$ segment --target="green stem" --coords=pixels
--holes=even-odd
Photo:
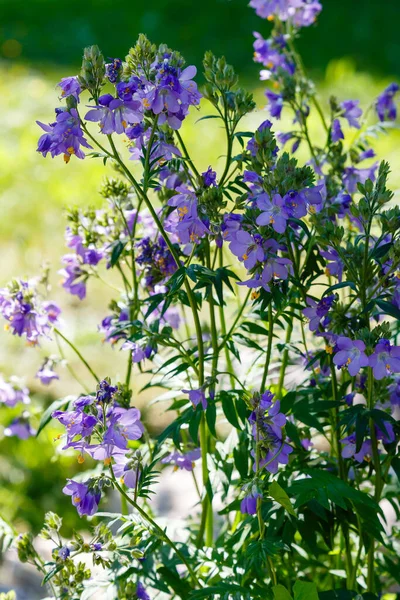
[[[111,465],[110,467],[111,476],[115,487],[117,488],[121,495],[125,497],[126,501],[132,505],[137,511],[155,530],[164,541],[173,549],[175,553],[186,567],[191,576],[193,582],[196,587],[202,587],[193,569],[183,554],[179,550],[174,542],[170,539],[166,533],[129,495],[125,492],[116,479]]]
[[[263,393],[265,388],[271,356],[272,349],[273,331],[274,322],[272,310],[272,302],[270,302],[268,309],[268,339],[267,346],[266,357],[262,379],[260,388],[260,392]]]
[[[54,332],[64,340],[71,348],[74,351],[81,361],[92,375],[98,384],[100,381],[100,379],[92,369],[88,363],[84,358],[80,352],[71,341],[67,338],[56,328],[54,328]]]
[[[289,350],[288,346],[290,342],[293,329],[293,317],[290,317],[286,334],[285,343],[285,347],[283,355],[282,360],[280,371],[278,386],[276,395],[279,400],[282,394],[284,383],[285,374],[288,362]]]

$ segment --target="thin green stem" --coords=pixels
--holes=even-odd
[[[171,540],[163,529],[140,507],[135,500],[132,499],[123,489],[119,484],[115,476],[115,475],[111,465],[110,468],[111,476],[115,487],[117,488],[121,495],[125,497],[127,502],[133,506],[142,517],[144,519],[149,523],[162,539],[173,549],[175,553],[186,567],[191,576],[194,585],[198,587],[202,587],[193,569],[185,557],[177,547],[175,543]]]
[[[288,362],[289,354],[289,350],[288,346],[290,342],[293,329],[293,317],[290,317],[286,333],[285,343],[285,347],[282,359],[278,384],[277,393],[276,392],[277,398],[281,398],[284,382],[285,375]]]
[[[268,336],[266,356],[262,379],[260,389],[260,393],[264,392],[267,378],[270,361],[271,357],[273,336],[273,332],[274,322],[272,308],[272,302],[269,303],[268,310]]]
[[[94,378],[98,384],[100,382],[99,378],[84,358],[80,352],[72,342],[67,338],[56,328],[54,328],[54,332],[66,342],[76,354]]]

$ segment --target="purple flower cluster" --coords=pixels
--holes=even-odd
[[[86,156],[80,146],[90,149],[92,148],[88,143],[83,134],[78,113],[74,108],[69,110],[60,108],[56,110],[56,121],[47,125],[37,121],[38,125],[46,132],[39,138],[37,151],[46,157],[49,152],[53,158],[63,153],[65,163],[68,163],[74,154],[78,158],[82,159]]]
[[[321,325],[324,330],[331,320],[327,316],[335,301],[335,295],[330,295],[323,298],[318,302],[317,302],[311,298],[307,298],[307,303],[309,307],[303,310],[303,314],[309,319],[309,325],[310,331],[314,332],[319,330]]]
[[[397,113],[397,108],[394,100],[395,96],[399,90],[400,86],[396,83],[391,83],[378,97],[375,106],[378,117],[380,121],[388,120],[393,121],[396,119]]]
[[[62,285],[66,291],[82,300],[86,297],[86,287],[89,274],[87,267],[95,267],[105,256],[105,250],[96,248],[94,244],[86,244],[81,236],[77,234],[73,235],[68,228],[66,234],[67,246],[75,250],[75,254],[70,253],[63,256],[62,260],[64,267],[58,272],[63,276]]]
[[[156,241],[150,237],[144,237],[136,245],[137,250],[136,259],[137,264],[141,266],[144,270],[144,284],[148,290],[154,290],[155,285],[166,281],[177,269],[176,263],[163,237],[160,235]]]
[[[137,480],[131,471],[128,443],[131,440],[137,440],[142,436],[144,428],[140,420],[140,411],[135,408],[122,408],[116,401],[117,388],[111,385],[106,379],[99,383],[96,396],[83,396],[74,401],[72,409],[64,411],[58,410],[51,415],[66,428],[66,443],[62,449],[72,448],[80,452],[79,462],[84,462],[83,453],[87,454],[97,461],[104,461],[104,465],[110,465],[115,461],[117,469],[117,475],[122,478],[127,485]],[[96,512],[101,492],[95,480],[78,484],[72,480],[64,489],[64,493],[72,496],[72,502],[77,508],[80,515],[85,514],[91,515]]]
[[[201,451],[199,447],[190,451],[183,453],[179,452],[175,450],[166,456],[161,460],[161,463],[166,464],[174,464],[174,470],[183,469],[188,471],[192,471],[195,466],[195,461],[199,460],[201,456]]]
[[[198,200],[196,194],[184,186],[180,186],[175,190],[179,192],[168,201],[168,205],[175,209],[165,222],[164,226],[167,232],[176,233],[181,244],[185,244],[184,253],[190,252],[192,245],[199,243],[200,239],[210,232],[208,226],[209,224],[207,219],[199,215],[199,211]]]
[[[256,10],[257,15],[268,20],[272,20],[277,19],[283,21],[290,21],[298,28],[310,26],[315,22],[316,18],[322,9],[321,3],[317,0],[250,0],[249,5]]]
[[[0,289],[0,312],[7,322],[6,329],[10,330],[13,335],[24,336],[30,344],[36,345],[41,336],[48,336],[52,328],[57,322],[61,311],[55,303],[42,300],[38,293],[36,283],[33,281],[13,280],[6,288]]]
[[[293,452],[293,448],[284,441],[284,434],[283,429],[286,423],[286,418],[284,414],[280,412],[280,401],[274,399],[274,395],[268,390],[260,397],[255,397],[252,404],[253,410],[248,420],[252,425],[252,435],[261,452],[261,459],[258,466],[261,469],[265,467],[268,472],[275,474],[278,470],[279,464],[287,465],[289,461],[289,455]],[[257,467],[255,462],[252,469],[256,471]]]

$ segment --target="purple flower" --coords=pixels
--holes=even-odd
[[[341,335],[336,342],[337,351],[333,359],[334,364],[340,368],[347,367],[350,375],[353,376],[357,375],[362,368],[369,365],[369,360],[365,353],[365,345],[363,341],[359,340],[352,340],[349,338]]]
[[[360,450],[356,452],[356,434],[351,434],[351,435],[339,441],[344,445],[342,452],[342,456],[345,458],[349,458],[353,457],[357,462],[362,463],[365,459],[366,456],[372,456],[372,445],[370,440],[365,440],[362,444]]]
[[[286,229],[288,216],[285,204],[285,200],[278,194],[274,194],[272,199],[266,193],[259,196],[257,200],[257,207],[263,212],[256,218],[256,223],[261,226],[266,225],[271,225],[274,230],[278,233],[284,233]]]
[[[196,195],[185,188],[179,188],[180,193],[176,194],[168,201],[168,205],[177,208],[165,222],[165,227],[166,231],[177,234],[180,242],[183,244],[189,244],[196,243],[210,231],[205,223],[199,218],[198,211],[198,203]]]
[[[307,303],[309,307],[303,310],[303,314],[309,319],[309,325],[310,331],[317,331],[321,323],[321,321],[329,312],[335,300],[335,295],[330,295],[323,298],[317,303],[312,298],[307,298]]]
[[[397,110],[396,105],[394,101],[394,97],[400,88],[397,83],[391,83],[378,97],[375,106],[378,117],[380,121],[391,120],[395,120],[397,115]]]
[[[121,346],[121,350],[129,350],[132,354],[132,363],[138,363],[148,358],[149,358],[146,353],[146,349],[142,347],[135,342],[132,342],[128,340]]]
[[[260,464],[260,469],[265,467],[267,471],[275,475],[278,472],[279,464],[287,465],[289,461],[289,455],[293,452],[293,448],[285,442],[281,441],[279,443],[271,447],[268,451],[264,458],[261,459]]]
[[[108,427],[103,438],[104,444],[109,444],[121,449],[126,449],[128,440],[137,440],[142,436],[144,429],[143,425],[140,420],[141,412],[135,408],[124,409],[119,407],[114,409],[108,422]]]
[[[117,80],[119,75],[122,68],[122,63],[121,59],[117,58],[116,58],[110,63],[106,64],[106,76],[109,80],[111,83],[115,83]]]
[[[327,276],[332,276],[337,278],[340,283],[342,281],[343,267],[343,263],[339,256],[338,252],[334,248],[330,248],[326,251],[321,251],[320,253],[327,261],[325,272]]]
[[[61,424],[65,426],[67,434],[67,447],[71,444],[76,436],[81,436],[81,438],[89,438],[92,434],[95,427],[98,423],[98,419],[94,415],[85,413],[81,410],[69,411],[61,411],[59,410],[52,413],[52,417],[58,420]]]
[[[332,124],[331,137],[333,142],[335,143],[339,141],[340,139],[344,139],[344,135],[342,130],[341,127],[339,119],[335,119]]]
[[[231,252],[242,261],[248,270],[252,269],[258,262],[262,262],[265,257],[265,253],[262,247],[262,237],[258,234],[252,235],[248,232],[243,230],[238,230],[234,235],[229,247]]]
[[[86,483],[80,483],[68,478],[68,483],[63,489],[63,493],[72,497],[72,503],[77,509],[79,516],[87,515],[90,516],[94,515],[97,511],[101,496],[101,492],[99,487],[94,480],[89,479]]]
[[[15,406],[19,403],[28,404],[30,403],[29,390],[19,382],[16,378],[11,378],[7,383],[4,379],[0,374],[0,405],[3,404],[11,408]]]
[[[63,276],[62,286],[70,293],[77,296],[82,301],[86,296],[86,283],[88,275],[82,268],[82,263],[77,254],[68,254],[63,256],[62,261],[64,263],[65,267],[58,272]]]
[[[66,110],[60,109],[56,111],[56,122],[46,125],[38,121],[36,122],[46,133],[39,138],[37,151],[45,157],[49,152],[53,158],[63,153],[65,162],[68,163],[73,154],[78,158],[83,159],[85,155],[80,146],[91,149],[92,148],[84,137],[82,131],[78,114],[76,109]]]
[[[118,390],[118,386],[112,386],[107,379],[103,379],[98,385],[96,395],[96,401],[103,403],[109,403],[113,398],[113,397]]]
[[[63,546],[57,550],[57,556],[60,560],[65,561],[70,555],[70,551],[68,547],[69,546]]]
[[[94,122],[99,122],[101,132],[108,135],[114,133],[121,134],[125,132],[129,124],[138,123],[144,118],[140,110],[142,104],[138,101],[124,101],[118,98],[115,98],[109,94],[105,94],[99,98],[99,104],[85,115],[86,120]]]
[[[377,426],[375,427],[376,429],[377,436],[378,440],[381,440],[383,444],[389,444],[393,443],[396,439],[396,436],[391,422],[385,420],[384,423],[384,429]]]
[[[292,21],[296,27],[307,27],[314,23],[317,16],[322,9],[321,3],[317,0],[251,0],[249,5],[255,9],[258,16],[272,21],[275,17],[282,21]]]
[[[400,373],[400,347],[395,346],[391,346],[390,341],[386,339],[382,339],[377,344],[373,353],[369,358],[369,366],[372,366],[374,377],[376,380],[380,380],[394,373]]]
[[[115,451],[112,455],[114,460],[113,469],[115,476],[119,479],[121,483],[125,484],[129,489],[135,489],[140,475],[139,465],[133,460],[129,460],[124,453],[115,453]]]
[[[193,407],[195,408],[200,404],[201,404],[204,411],[207,407],[207,399],[206,399],[204,390],[202,388],[191,390],[183,389],[182,392],[189,395],[189,399],[192,403]]]
[[[203,172],[202,175],[204,186],[207,187],[216,186],[216,177],[217,175],[215,171],[209,166],[206,172]]]
[[[78,79],[75,75],[71,77],[67,77],[63,79],[56,85],[61,88],[62,92],[61,91],[61,96],[67,98],[65,97],[73,96],[79,104],[79,95],[81,92],[81,88]]]
[[[359,100],[347,100],[340,103],[340,107],[342,108],[342,114],[343,118],[347,119],[350,126],[360,129],[360,124],[358,120],[362,114],[362,110],[359,106]]]
[[[36,377],[40,379],[41,383],[44,385],[48,385],[54,380],[59,379],[59,375],[51,368],[50,363],[46,362],[36,373]]]
[[[283,106],[283,95],[275,93],[269,90],[265,92],[268,102],[268,108],[271,116],[275,118],[280,119]]]
[[[287,280],[292,264],[290,259],[271,256],[267,261],[262,272],[261,280],[264,288],[271,280],[276,279]]]
[[[136,591],[136,595],[138,600],[150,600],[150,596],[147,593],[142,583],[140,582],[137,583]]]
[[[389,399],[392,406],[393,407],[400,406],[400,377],[396,377],[394,381],[389,387],[388,389],[390,393]]]
[[[24,440],[35,435],[36,431],[30,425],[28,416],[23,416],[15,418],[4,430],[4,435],[8,437],[17,437],[20,439]]]
[[[256,514],[257,510],[257,498],[261,498],[262,494],[256,490],[251,490],[250,493],[246,494],[242,500],[240,506],[240,510],[242,514],[248,514],[252,515]]]
[[[291,62],[289,62],[286,56],[281,52],[279,50],[274,43],[274,40],[265,40],[258,32],[253,32],[256,39],[253,45],[254,51],[254,58],[255,62],[261,63],[269,70],[265,71],[262,71],[262,79],[265,80],[269,78],[272,71],[273,73],[280,69],[286,70],[291,75],[293,75],[295,71],[295,65]],[[283,47],[285,47],[286,43],[285,39],[283,39]]]
[[[195,465],[195,461],[201,457],[201,451],[199,447],[193,450],[185,453],[181,453],[177,451],[172,452],[161,460],[161,463],[166,464],[175,464],[175,470],[180,469],[184,469],[188,471],[192,471]]]
[[[377,168],[377,163],[376,163],[370,167],[363,169],[358,169],[352,166],[344,168],[345,174],[343,178],[343,183],[348,192],[351,194],[355,193],[357,190],[357,183],[361,183],[364,184],[369,178],[371,181],[375,181],[375,172]]]

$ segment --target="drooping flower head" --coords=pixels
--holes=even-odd
[[[394,98],[398,91],[399,91],[400,87],[397,83],[391,83],[378,97],[375,106],[378,117],[380,121],[390,120],[391,121],[395,121],[397,114],[397,109]]]

